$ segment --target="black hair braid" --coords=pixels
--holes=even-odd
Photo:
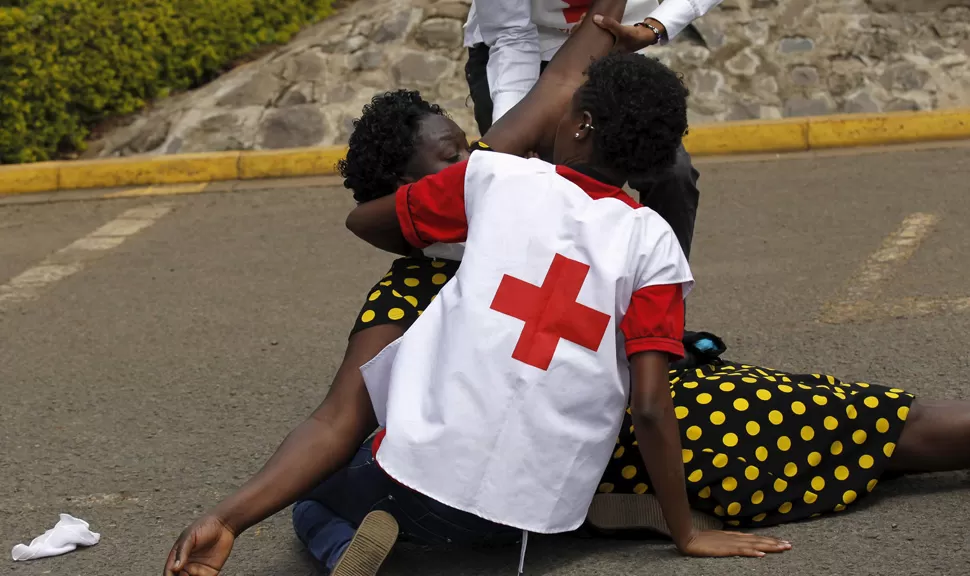
[[[439,106],[426,102],[417,91],[399,90],[376,95],[364,108],[360,118],[353,122],[354,129],[349,140],[349,148],[346,158],[338,162],[339,173],[344,177],[344,186],[352,191],[355,201],[362,203],[394,193],[409,161],[414,153],[415,138],[420,120],[428,114],[444,115],[443,110]]]

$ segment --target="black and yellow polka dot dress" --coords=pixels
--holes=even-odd
[[[415,321],[444,285],[455,273],[460,263],[455,261],[425,258],[401,258],[394,261],[389,272],[372,288],[358,316],[351,335],[372,326],[391,323],[399,323],[406,329]]]
[[[767,368],[721,362],[713,365],[671,373],[671,391],[680,427],[688,494],[693,508],[713,514],[734,526],[766,526],[809,518],[828,512],[840,512],[874,489],[894,450],[905,423],[914,396],[903,391],[865,383],[845,383],[833,377],[819,374],[790,374]],[[627,413],[612,460],[599,487],[600,492],[643,493],[652,491],[636,444],[631,416]]]
[[[790,374],[771,369],[720,361],[703,367],[670,372],[671,393],[680,427],[688,495],[693,508],[712,514],[735,526],[767,526],[843,511],[875,488],[894,450],[905,423],[914,396],[902,390],[865,383],[847,383],[822,374]],[[399,323],[408,328],[457,269],[459,262],[420,258],[402,258],[395,261],[387,275],[371,289],[352,332],[380,324]],[[637,446],[631,416],[627,411],[613,457],[605,470],[599,492],[648,494],[653,491]]]

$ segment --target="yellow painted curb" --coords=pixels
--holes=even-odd
[[[42,162],[40,163],[15,165],[7,166],[0,166],[0,194],[10,194],[53,191],[59,189],[59,169],[61,162]]]
[[[810,118],[808,124],[809,148],[816,149],[949,140],[970,138],[970,110],[945,110],[930,112],[905,112],[893,114],[869,115],[845,115]]]
[[[238,179],[253,179],[287,177],[336,174],[336,163],[345,157],[347,147],[330,147],[328,148],[306,148],[249,152],[240,154]]]
[[[684,140],[684,146],[693,156],[703,156],[733,154],[746,154],[764,152],[785,152],[804,151],[809,149],[808,126],[804,120],[785,120],[768,122],[754,121],[722,123],[710,125],[703,125],[690,129]]]
[[[172,184],[237,179],[240,152],[211,153],[160,156],[66,162],[61,163],[59,175],[59,190],[90,188],[105,188],[131,185]]]
[[[0,195],[91,188],[194,183],[232,180],[331,175],[336,174],[336,163],[346,154],[346,146],[263,151],[227,152],[80,161],[50,162],[0,167]],[[805,151],[814,149],[970,139],[970,108],[922,112],[907,112],[865,115],[842,115],[763,121],[730,122],[698,126],[692,129],[684,141],[688,151],[695,156]]]

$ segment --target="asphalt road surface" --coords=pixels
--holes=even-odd
[[[0,202],[0,541],[8,549],[45,531],[65,511],[85,519],[103,536],[100,545],[60,557],[25,563],[6,561],[0,572],[15,575],[157,575],[178,532],[256,470],[282,439],[324,397],[365,291],[383,274],[391,258],[355,240],[342,226],[353,201],[339,188],[296,189],[276,182],[274,190],[32,204]],[[702,198],[692,262],[699,284],[688,309],[690,328],[717,332],[729,345],[728,358],[795,371],[825,371],[842,377],[904,387],[926,398],[970,398],[970,228],[970,146],[944,148],[700,162]],[[528,575],[689,575],[970,574],[970,482],[964,472],[887,481],[851,512],[767,531],[795,543],[791,553],[759,560],[702,560],[681,558],[663,541],[534,537],[527,558]],[[225,573],[257,576],[314,574],[314,568],[292,534],[288,510],[241,535]],[[387,564],[386,575],[514,575],[519,550],[431,550],[401,545]]]

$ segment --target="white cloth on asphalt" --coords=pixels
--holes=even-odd
[[[83,520],[67,514],[60,514],[60,519],[53,528],[32,540],[29,545],[19,544],[12,548],[12,560],[17,561],[24,561],[60,555],[73,551],[79,546],[92,546],[100,542],[100,534],[92,532],[89,528],[89,523]]]

